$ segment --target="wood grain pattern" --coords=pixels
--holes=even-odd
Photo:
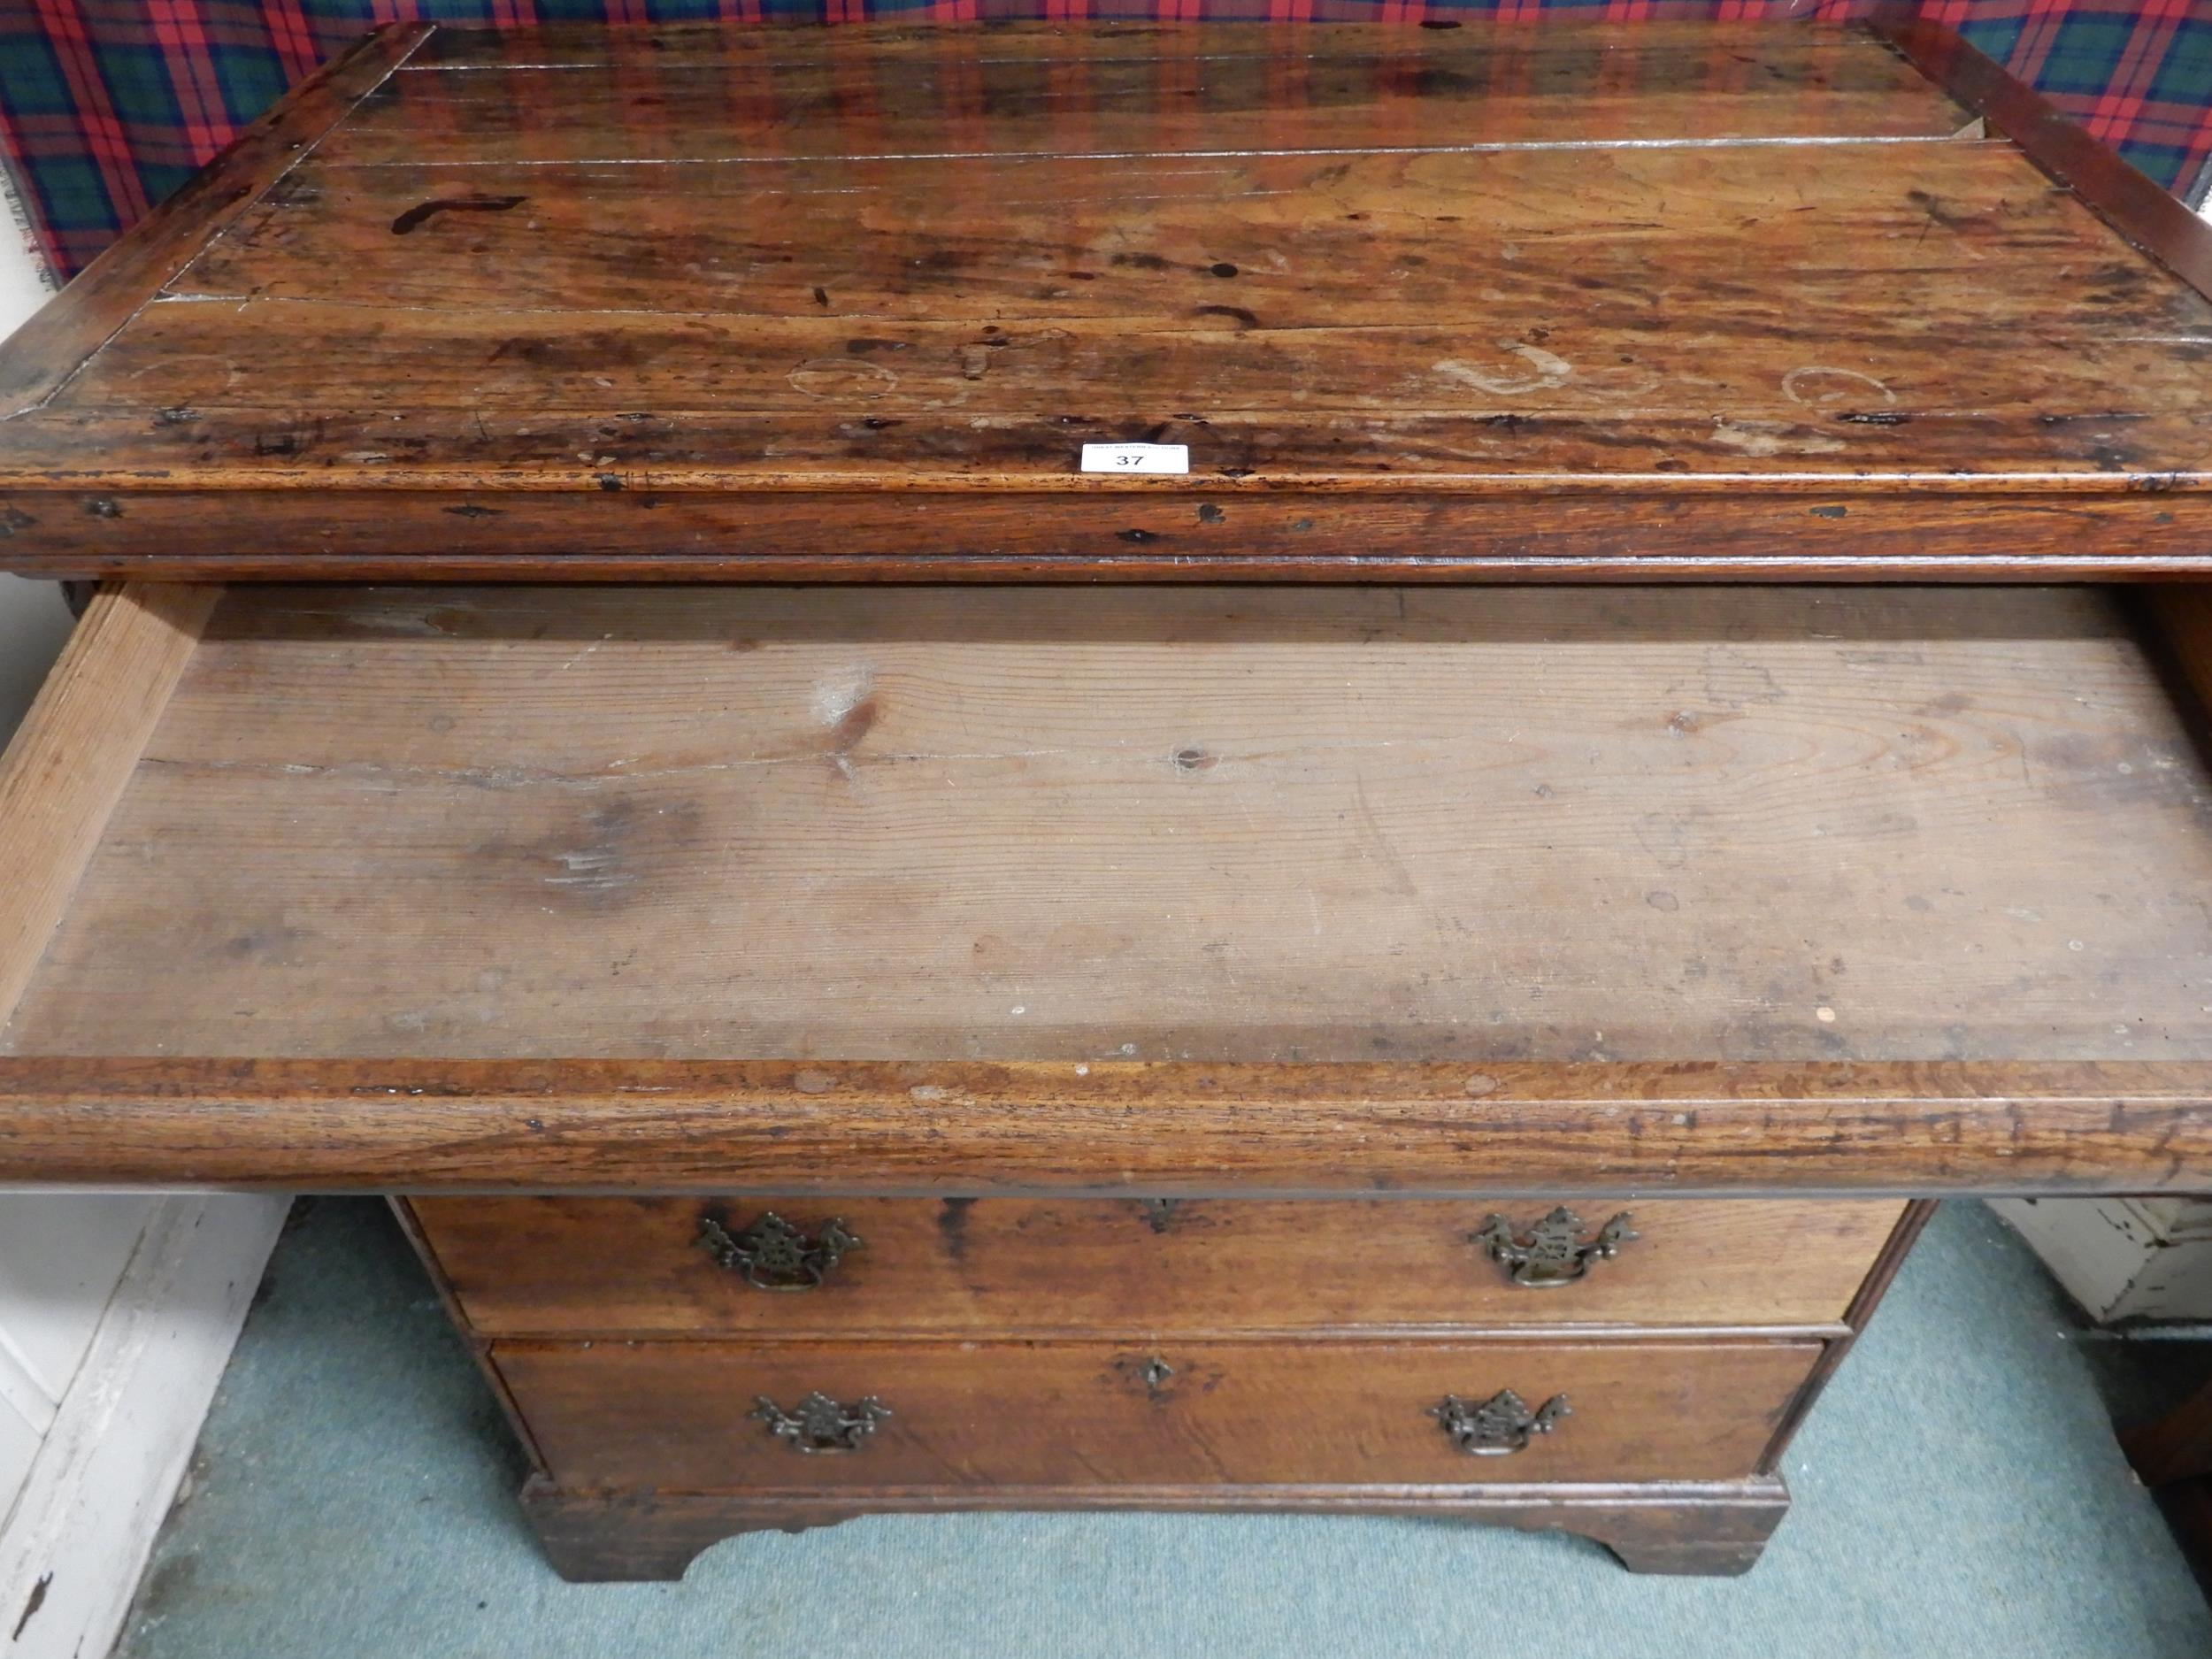
[[[1156,35],[1138,53],[1083,49],[1065,26],[979,36],[956,28],[930,40],[842,42],[786,32],[780,49],[687,59],[634,52],[611,64],[449,68],[433,59],[365,96],[324,152],[334,165],[540,162],[608,158],[694,164],[821,155],[927,160],[1012,154],[1340,151],[1376,148],[1468,148],[1540,143],[1950,137],[1967,119],[1952,101],[1866,37],[1816,29],[1722,31],[1701,42],[1570,31],[1563,39],[1514,42],[1486,30],[1424,35],[1406,28],[1321,28],[1287,43],[1228,24],[1183,35]]]
[[[311,74],[267,114],[252,124],[176,193],[156,206],[12,336],[0,354],[0,419],[12,419],[33,412],[57,392],[152,299],[178,270],[230,224],[430,34],[430,25],[393,22],[378,27],[352,48]]]
[[[1732,1576],[1748,1571],[1789,1508],[1786,1488],[1775,1476],[1722,1483],[1405,1486],[1222,1486],[1185,1482],[1168,1486],[938,1487],[874,1490],[856,1502],[847,1494],[789,1496],[640,1491],[570,1492],[534,1476],[522,1491],[524,1509],[556,1570],[572,1583],[680,1579],[694,1556],[722,1538],[757,1529],[790,1532],[840,1523],[864,1513],[1050,1509],[1384,1514],[1581,1534],[1601,1542],[1634,1572]]]
[[[2212,881],[2212,795],[2186,728],[2110,602],[2088,590],[1394,593],[1385,590],[1048,591],[268,589],[233,594],[181,685],[4,1041],[13,1053],[389,1059],[584,1056],[799,1061],[2212,1060],[2212,926],[2193,897]]]
[[[832,1492],[872,1486],[1166,1483],[1189,1479],[1195,1462],[1210,1481],[1465,1485],[1472,1480],[1721,1479],[1752,1474],[1773,1423],[1820,1349],[1817,1342],[1212,1342],[1194,1340],[1141,1346],[1097,1342],[829,1343],[495,1343],[491,1356],[532,1425],[552,1479],[562,1486]],[[1532,1406],[1564,1392],[1573,1414],[1519,1454],[1476,1460],[1455,1448],[1429,1411],[1449,1393],[1477,1402],[1509,1387]],[[876,1395],[895,1414],[851,1455],[803,1456],[746,1414],[757,1394],[792,1407],[811,1389],[849,1404]]]
[[[80,879],[215,606],[219,590],[203,587],[132,584],[108,588],[95,596],[0,761],[0,1019],[12,1013],[65,914]]]
[[[1291,31],[1256,29],[1247,23],[1126,18],[977,19],[949,34],[942,19],[882,17],[865,27],[823,31],[805,22],[669,21],[618,27],[548,19],[525,29],[446,24],[412,59],[409,73],[605,68],[717,70],[835,64],[860,70],[880,57],[902,64],[972,51],[976,61],[1198,61],[1279,55],[1286,41],[1294,58],[1346,50],[1395,52],[1416,63],[1467,65],[1471,73],[1495,73],[1500,55],[1515,65],[1536,58],[1582,63],[1585,92],[1629,81],[1672,58],[1702,59],[1712,73],[1786,97],[1789,83],[1766,66],[1765,52],[1796,53],[1799,60],[1847,58],[1851,72],[1871,76],[1874,42],[1859,32],[1798,25],[1781,28],[1701,19],[1653,18],[1627,32],[1570,18],[1547,20],[1541,32],[1472,13],[1413,25],[1302,21]],[[1941,95],[1923,82],[1904,78],[1888,83],[1924,104]]]
[[[2112,204],[2057,187],[2010,142],[1958,137],[1968,112],[1870,33],[1727,24],[1546,32],[1308,29],[1295,55],[1249,25],[1173,31],[1066,24],[990,28],[649,32],[605,42],[557,31],[507,43],[452,36],[378,81],[275,187],[176,250],[162,289],[84,351],[42,406],[0,424],[0,562],[42,573],[879,579],[1714,574],[2172,573],[2206,569],[2208,299],[2115,231]],[[1186,442],[1189,479],[1104,480],[1075,470],[1083,441]]]
[[[2064,502],[1981,491],[1847,502],[1809,476],[1777,489],[1752,488],[1743,476],[1698,480],[1699,496],[1545,495],[1533,479],[1497,498],[1430,498],[1416,491],[1272,491],[1203,503],[1127,490],[782,492],[665,495],[634,488],[612,472],[602,500],[619,503],[577,526],[560,495],[536,491],[180,491],[122,500],[105,489],[65,495],[42,510],[74,515],[68,553],[5,555],[18,570],[150,578],[501,581],[523,571],[561,582],[746,579],[872,583],[1251,582],[1877,581],[2147,580],[2185,573],[2212,576],[2212,497],[2177,493],[2147,512],[2141,494],[2085,492]],[[1102,442],[1144,434],[1101,424],[1087,435]],[[1455,442],[1429,428],[1422,441]]]
[[[482,1336],[1111,1334],[1361,1331],[1367,1333],[1528,1325],[1817,1326],[1840,1321],[1901,1214],[1898,1202],[1651,1202],[1609,1198],[1579,1210],[1591,1229],[1626,1210],[1639,1236],[1572,1286],[1537,1291],[1515,1285],[1474,1239],[1494,1210],[1526,1225],[1546,1207],[1512,1199],[1283,1203],[1248,1201],[1042,1202],[987,1199],[840,1199],[833,1212],[861,1241],[812,1292],[793,1294],[754,1290],[699,1247],[703,1216],[737,1233],[768,1210],[812,1233],[832,1212],[803,1195],[750,1201],[418,1198],[407,1206],[470,1327]]]
[[[2108,601],[2085,590],[1398,593],[1319,589],[1049,592],[240,590],[213,619],[17,1013],[0,1064],[0,1176],[25,1179],[682,1194],[1576,1194],[1785,1190],[2193,1190],[2212,1179],[2212,1079],[2201,1002],[2206,789],[2189,731]]]
[[[1870,27],[1931,80],[2005,135],[2025,157],[2140,250],[2207,296],[2212,297],[2212,229],[2185,205],[2062,115],[2052,104],[1949,29],[1901,5],[1884,5],[1870,18]]]
[[[1016,309],[1041,319],[1094,318],[1105,311],[1179,321],[1194,278],[1278,326],[1411,319],[1411,306],[1471,321],[1483,287],[1512,282],[1569,305],[1579,257],[1588,291],[1623,290],[1662,264],[1682,280],[1668,303],[1713,318],[1733,292],[1768,322],[1784,315],[1740,264],[1741,244],[1695,234],[1727,219],[1774,237],[1778,279],[1834,300],[1855,272],[1922,285],[1932,300],[1961,307],[1962,274],[2004,246],[2042,249],[2054,262],[2111,260],[2113,242],[2094,216],[2050,181],[2023,173],[1993,140],[1910,147],[1910,175],[1960,223],[1955,236],[1924,238],[1929,210],[1891,174],[1847,166],[1795,180],[1791,196],[1740,166],[1726,146],[1371,151],[1332,157],[1275,153],[1081,160],[1026,156],[976,158],[964,176],[993,203],[991,219],[953,218],[901,188],[897,166],[841,157],[764,160],[736,169],[584,162],[469,168],[471,193],[393,233],[391,226],[453,187],[452,168],[432,162],[350,170],[317,155],[297,165],[176,277],[172,296],[352,300],[368,285],[384,303],[464,311],[495,275],[513,311],[718,313],[737,303],[764,316],[990,324]],[[1376,222],[1311,212],[1323,190],[1374,201],[1387,220],[1397,257],[1389,294],[1366,288]],[[2029,296],[1986,295],[1999,307],[2078,302],[2080,292],[2047,272],[2029,273]],[[2171,287],[2110,275],[2111,303],[2154,304]],[[639,260],[632,220],[659,226],[666,257]],[[1821,248],[1806,220],[1853,231],[1851,249]],[[1461,227],[1476,206],[1494,242],[1471,242]],[[353,268],[330,268],[316,251],[342,246]],[[1210,271],[1223,258],[1239,265],[1233,279]],[[918,244],[941,252],[917,267]]]
[[[0,1056],[0,1179],[330,1191],[872,1195],[1450,1196],[1485,1192],[1546,1201],[1616,1193],[1770,1194],[2212,1191],[2212,1074],[2203,1063],[1532,1063],[1358,1064],[719,1063],[577,1060],[485,1062],[75,1058]]]

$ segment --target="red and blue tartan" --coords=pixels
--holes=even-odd
[[[311,69],[378,21],[419,18],[507,27],[573,20],[629,24],[705,19],[801,18],[841,22],[896,15],[963,20],[995,17],[1417,20],[1426,16],[1487,14],[1518,22],[1556,10],[1616,18],[1840,16],[1859,9],[1853,0],[0,0],[0,144],[50,263],[63,276],[73,273]],[[2212,0],[1926,0],[1923,12],[1954,27],[2168,188],[2193,195],[2212,150]]]

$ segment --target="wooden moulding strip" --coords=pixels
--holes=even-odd
[[[10,338],[0,356],[0,419],[11,418],[40,406],[205,246],[238,218],[433,33],[434,24],[391,23],[380,27],[303,81],[190,180],[89,264],[65,288]]]
[[[275,1060],[0,1057],[0,1180],[349,1190],[936,1194],[1002,1193],[1283,1196],[1508,1194],[2212,1191],[2212,1064],[2160,1062],[1368,1064],[780,1062],[605,1060]]]
[[[94,596],[29,712],[0,760],[0,1026],[12,1015],[222,592],[218,586],[132,583],[105,588]]]

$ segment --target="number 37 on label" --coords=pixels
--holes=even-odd
[[[1189,472],[1187,445],[1134,442],[1131,443],[1085,443],[1081,449],[1080,471],[1088,473],[1180,475]]]

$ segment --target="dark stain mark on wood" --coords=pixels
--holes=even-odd
[[[450,507],[444,510],[449,514],[472,520],[499,516],[500,510],[472,503]]]
[[[1413,97],[1422,99],[1459,99],[1477,93],[1482,89],[1473,77],[1459,71],[1432,65],[1424,65],[1406,79],[1405,88]]]
[[[611,493],[618,492],[624,488],[621,479],[618,475],[611,473],[601,473],[596,476],[596,484],[601,490]]]
[[[1124,253],[1117,252],[1110,257],[1110,264],[1119,267],[1129,267],[1148,271],[1164,272],[1171,269],[1171,262],[1160,255],[1147,253]]]
[[[818,305],[826,308],[829,305],[829,298],[825,288],[817,285],[811,290],[812,297]]]
[[[836,722],[831,731],[831,747],[833,755],[841,764],[865,738],[879,718],[879,699],[868,695],[854,704]]]
[[[113,499],[106,497],[94,497],[84,503],[84,510],[91,517],[104,519],[119,519],[126,516],[123,508]]]
[[[303,929],[278,926],[249,930],[226,941],[220,949],[225,956],[242,960],[280,960],[280,953],[288,946],[312,939],[312,934]]]
[[[523,884],[535,901],[572,910],[602,914],[626,906],[654,872],[697,856],[703,815],[696,802],[677,799],[664,806],[645,807],[624,795],[592,803],[543,834],[527,840],[484,841],[469,849],[489,879],[500,875]],[[468,780],[480,788],[497,789],[514,787],[508,774],[495,770]]]
[[[1252,311],[1242,307],[1221,304],[1207,304],[1195,307],[1192,315],[1198,317],[1220,317],[1234,321],[1240,330],[1259,327],[1259,319]]]
[[[947,1256],[956,1263],[964,1260],[967,1245],[966,1229],[970,1212],[976,1201],[973,1197],[948,1197],[941,1201],[937,1219],[937,1226]]]
[[[439,213],[448,211],[504,212],[520,205],[528,198],[524,195],[494,196],[484,196],[434,199],[422,203],[396,217],[389,227],[393,234],[408,235]]]
[[[1811,515],[1827,519],[1839,520],[1847,517],[1848,509],[1842,505],[1816,506],[1809,510]]]
[[[1947,230],[1956,231],[1973,223],[1971,217],[1958,214],[1948,209],[1939,197],[1923,188],[1908,188],[1907,197],[1923,211],[1931,221]]]
[[[1219,506],[1208,502],[1198,506],[1196,516],[1199,521],[1205,524],[1218,524],[1225,521],[1225,513]]]
[[[1175,1215],[1178,1201],[1167,1198],[1153,1197],[1139,1201],[1145,1213],[1148,1226],[1154,1234],[1165,1234],[1170,1229]]]
[[[12,506],[0,509],[0,537],[12,536],[20,531],[34,527],[39,523],[35,518]]]
[[[1210,273],[1217,278],[1228,279],[1236,277],[1239,273],[1239,268],[1233,263],[1223,261],[1215,263],[1209,267]]]
[[[847,340],[845,349],[849,355],[864,356],[878,352],[896,352],[910,349],[908,342],[877,337],[857,337]]]
[[[1139,545],[1149,543],[1160,539],[1157,534],[1140,528],[1131,527],[1116,533],[1116,539],[1125,542]]]

